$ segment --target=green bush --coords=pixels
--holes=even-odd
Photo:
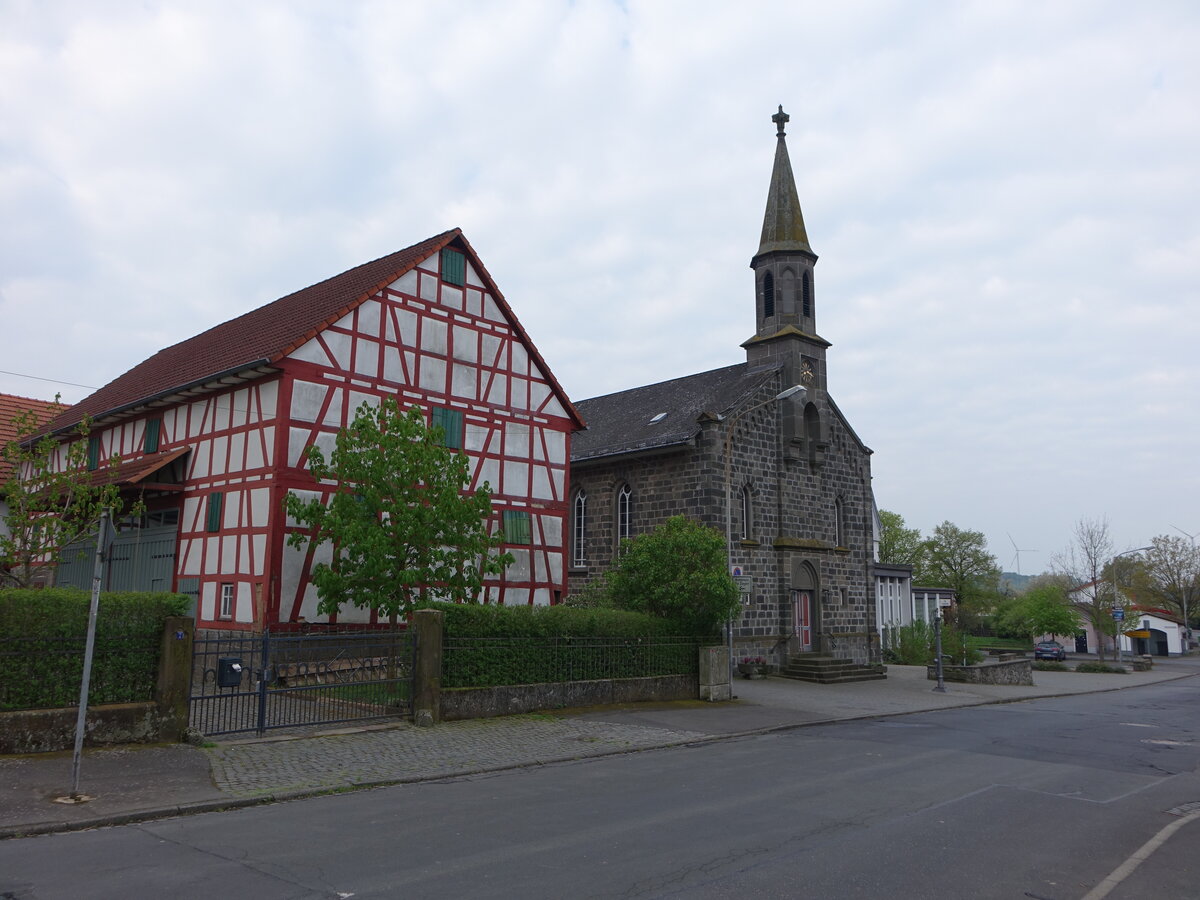
[[[1065,663],[1058,661],[1035,660],[1032,664],[1032,669],[1040,671],[1069,671],[1069,667]]]
[[[889,661],[902,665],[925,665],[934,663],[936,651],[936,632],[933,624],[919,620],[894,629],[891,644],[886,650]],[[970,646],[964,633],[953,629],[942,627],[942,651],[948,664],[962,664],[965,658],[967,664],[977,663],[984,657],[978,650]]]
[[[699,647],[708,641],[687,634],[679,623],[643,614],[615,610],[561,606],[545,607],[428,603],[423,607],[441,610],[445,616],[442,683],[445,688],[509,685],[696,673]]]
[[[87,592],[69,587],[40,590],[16,589],[0,590],[0,709],[29,709],[74,706],[78,701],[84,656],[90,598]],[[154,697],[163,619],[185,613],[189,601],[183,594],[117,592],[100,594],[89,702],[98,704],[146,701]]]
[[[1122,666],[1110,665],[1098,662],[1084,662],[1077,665],[1075,671],[1086,673],[1115,674],[1127,674],[1126,668]]]

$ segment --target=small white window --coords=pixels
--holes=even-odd
[[[648,424],[656,424],[662,421],[666,417],[667,413],[665,412],[660,412],[651,418]]]
[[[225,583],[221,585],[221,597],[219,617],[223,619],[232,619],[233,617],[235,598],[235,585],[231,583]]]

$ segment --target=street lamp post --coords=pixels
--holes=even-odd
[[[1119,586],[1118,585],[1116,560],[1123,556],[1142,552],[1152,549],[1148,546],[1124,551],[1113,556],[1110,562],[1111,574],[1111,580],[1114,592],[1113,605],[1114,610],[1119,607],[1123,610],[1123,606],[1120,602]],[[1117,655],[1116,661],[1118,666],[1122,664],[1122,654],[1121,639],[1122,635],[1121,626],[1117,625],[1115,631],[1115,639]]]
[[[727,557],[728,572],[732,575],[733,569],[732,463],[731,455],[734,431],[737,423],[748,414],[770,404],[786,399],[807,390],[804,385],[795,384],[767,400],[761,402],[745,409],[730,417],[727,422],[724,446],[725,514],[726,523]],[[727,643],[729,655],[731,685],[734,668],[733,628],[734,621],[732,617],[727,623]]]

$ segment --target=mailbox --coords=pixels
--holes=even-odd
[[[243,667],[242,660],[238,658],[225,657],[218,659],[217,686],[223,688],[235,688],[240,686],[242,678]]]

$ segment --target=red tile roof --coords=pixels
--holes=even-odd
[[[26,410],[33,412],[39,425],[51,419],[55,412],[64,409],[63,405],[58,403],[6,394],[0,394],[0,447],[20,437],[13,420]],[[0,485],[7,481],[11,472],[11,467],[0,456]]]
[[[186,388],[212,381],[220,376],[278,361],[399,277],[452,242],[466,250],[495,298],[538,360],[559,397],[572,416],[578,418],[572,405],[545,365],[459,229],[455,228],[399,251],[364,264],[279,299],[158,352],[55,418],[47,428],[61,433],[89,415],[94,419],[135,407]]]

